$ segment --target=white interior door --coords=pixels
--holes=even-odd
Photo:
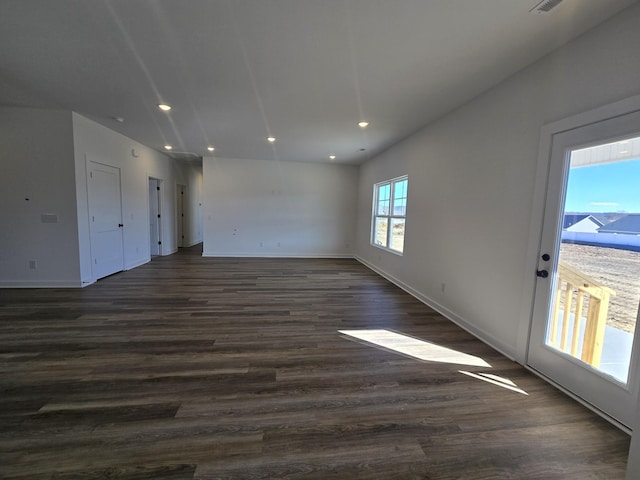
[[[90,161],[88,161],[88,192],[90,223],[90,233],[93,276],[96,280],[120,271],[124,270],[123,228],[121,202],[120,172],[118,168]]]
[[[640,295],[640,111],[556,133],[552,138],[544,221],[541,241],[537,283],[528,356],[529,365],[625,426],[632,426],[638,392],[636,341],[636,325]]]
[[[156,256],[161,255],[161,224],[160,191],[160,180],[153,178],[149,178],[149,211],[150,237],[150,256]]]

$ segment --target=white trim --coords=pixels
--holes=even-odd
[[[82,288],[95,282],[84,284],[82,282],[70,281],[4,281],[0,281],[0,288],[5,288],[9,289],[14,288]]]
[[[126,265],[124,270],[126,271],[131,270],[135,268],[145,264],[151,261],[151,259],[152,258],[148,257],[146,258],[139,259],[132,262],[131,262]]]
[[[626,426],[593,405],[573,393],[532,367],[528,365],[524,365],[525,369],[543,380],[582,405],[613,425],[629,435],[633,434],[632,433],[631,429]]]
[[[202,257],[234,258],[311,258],[324,258],[329,259],[334,258],[338,259],[347,258],[354,258],[353,254],[298,254],[294,253],[290,254],[285,254],[245,253],[229,253],[203,252]]]

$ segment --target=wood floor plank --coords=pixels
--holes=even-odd
[[[183,480],[190,479],[438,479],[623,479],[629,437],[356,261],[349,259],[271,259],[203,258],[199,245],[104,279],[83,289],[0,289],[0,479],[64,479]],[[466,355],[421,359],[342,334],[340,330],[383,329]],[[464,364],[471,355],[482,363]]]

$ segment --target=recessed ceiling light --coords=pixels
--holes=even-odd
[[[207,149],[208,151],[212,152],[216,149],[212,146],[208,146]]]
[[[163,111],[170,111],[172,107],[170,105],[164,104],[158,104],[158,108]]]
[[[272,136],[270,136],[266,138],[268,142],[273,143],[276,141],[276,138]]]
[[[337,158],[336,157],[335,155],[331,155],[330,154],[329,159],[333,160]]]
[[[170,145],[164,145],[164,148],[167,150],[172,150],[173,147]]]
[[[358,126],[362,128],[366,128],[369,124],[369,122],[365,121],[360,121],[358,124]]]

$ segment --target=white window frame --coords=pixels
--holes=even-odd
[[[406,231],[406,221],[408,190],[408,174],[402,176],[376,183],[373,187],[372,217],[371,224],[370,244],[375,247],[402,256],[404,249],[404,240],[402,252],[392,248],[392,231],[391,227],[393,220],[401,219],[404,220]],[[407,188],[404,197],[400,197],[404,200],[404,214],[400,215],[394,214],[394,201],[396,187],[399,183],[407,181]],[[386,241],[386,245],[379,244],[376,240],[376,232],[377,234],[376,223],[376,219],[386,219],[387,223]],[[389,185],[389,200],[388,211],[386,214],[378,211],[380,205],[379,200],[381,188]]]

